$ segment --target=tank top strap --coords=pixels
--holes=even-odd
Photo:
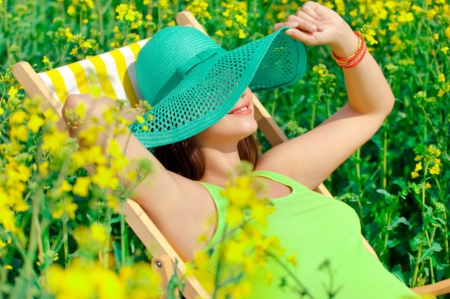
[[[210,194],[216,207],[217,213],[217,226],[213,236],[206,246],[204,250],[207,250],[216,244],[224,234],[226,225],[226,210],[228,206],[228,200],[221,195],[222,188],[218,186],[208,183],[197,181],[197,182],[205,187]]]
[[[288,186],[294,189],[305,189],[305,188],[309,190],[307,187],[295,180],[282,174],[273,171],[265,170],[257,170],[252,173],[256,175],[257,176],[264,177]]]

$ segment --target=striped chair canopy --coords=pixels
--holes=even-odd
[[[113,99],[127,99],[133,107],[143,98],[138,86],[135,71],[135,62],[139,51],[146,43],[149,39],[145,39],[127,46],[73,63],[44,72],[37,73],[62,106],[69,95],[87,93],[104,95]]]

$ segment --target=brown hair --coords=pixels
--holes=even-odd
[[[192,180],[199,180],[203,177],[206,167],[204,159],[200,151],[194,147],[192,141],[188,139],[174,143],[154,148],[155,157],[159,160],[166,169],[183,176]],[[253,164],[254,169],[255,168],[259,158],[259,148],[257,140],[253,134],[239,141],[238,146],[238,152],[241,160],[245,160]]]

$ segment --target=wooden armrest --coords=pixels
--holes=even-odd
[[[411,288],[413,289],[411,290],[420,295],[438,295],[449,294],[450,292],[450,279],[447,279],[436,283],[416,288]]]

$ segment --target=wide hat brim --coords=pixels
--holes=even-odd
[[[284,27],[270,35],[235,49],[218,54],[199,64],[189,71],[180,83],[151,109],[143,115],[144,122],[135,121],[129,128],[139,141],[147,148],[152,148],[173,143],[187,139],[203,131],[216,123],[226,115],[235,105],[248,86],[253,91],[279,87],[293,84],[302,78],[306,70],[306,57],[305,46],[301,42],[294,40],[283,32],[290,27]]]

